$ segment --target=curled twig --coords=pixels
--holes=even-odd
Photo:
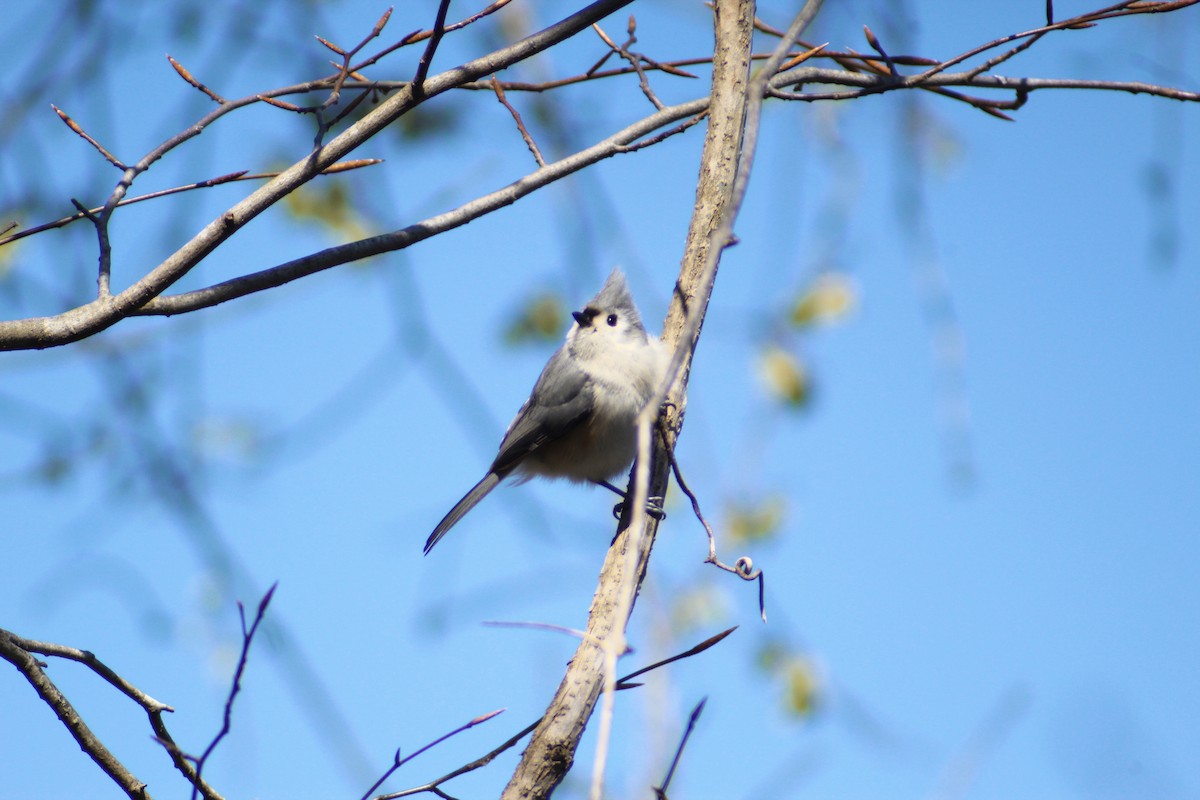
[[[736,575],[746,581],[758,580],[760,615],[765,624],[767,620],[765,609],[765,592],[763,571],[754,567],[752,559],[746,555],[737,559],[733,566],[727,565],[717,558],[715,537],[712,528],[702,513],[697,497],[691,490],[682,476],[678,463],[670,448],[666,448],[675,479],[680,488],[690,500],[694,514],[705,529],[708,538],[709,550],[705,562]]]

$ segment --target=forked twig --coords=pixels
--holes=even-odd
[[[393,774],[403,765],[430,749],[458,734],[489,720],[503,713],[506,709],[501,708],[476,717],[464,724],[428,743],[402,759],[400,749],[396,750],[392,764],[362,796],[360,800],[366,800]],[[387,795],[387,797],[396,797],[403,796],[403,792],[399,794]],[[436,787],[432,786],[427,790],[437,792]]]
[[[416,73],[412,81],[414,94],[419,96],[424,93],[424,84],[434,56],[439,45],[446,31],[446,19],[450,0],[440,0],[434,24],[425,49],[419,62]]]
[[[196,798],[200,791],[199,782],[206,762],[220,742],[228,735],[231,729],[233,704],[241,688],[241,681],[248,664],[249,649],[264,617],[268,606],[278,585],[276,582],[267,591],[259,603],[252,623],[247,627],[244,605],[239,600],[238,607],[243,639],[241,650],[224,708],[222,727],[196,761],[196,781],[193,785],[192,800]]]
[[[434,793],[441,797],[449,797],[438,787],[456,777],[486,766],[502,753],[513,747],[536,728],[541,719],[539,718],[486,754],[426,784],[379,796],[374,800],[391,800],[428,792]],[[735,626],[709,638],[684,652],[639,669],[620,678],[616,683],[618,690],[632,689],[642,684],[630,683],[632,678],[676,661],[696,655],[712,647],[736,630]],[[399,760],[399,750],[396,755],[397,764],[390,768],[363,796],[362,800],[366,800],[399,766],[430,747],[473,725],[491,718],[501,712],[497,711],[475,720],[428,745],[403,760]]]
[[[278,171],[254,173],[243,170],[189,184],[161,190],[129,198],[124,198],[115,205],[119,207],[189,191],[213,187],[236,181],[271,179],[280,175]],[[0,246],[48,230],[60,228],[82,219],[95,220],[95,216],[102,211],[104,207],[88,208],[73,200],[73,204],[79,209],[78,213],[64,217],[10,234],[7,233],[18,226],[15,222],[6,227],[0,236]],[[383,163],[382,159],[358,159],[335,163],[319,173],[326,176]]]

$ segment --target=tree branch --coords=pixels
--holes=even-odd
[[[74,342],[105,329],[137,311],[166,290],[247,223],[424,101],[467,81],[477,80],[552,47],[633,0],[599,0],[553,25],[522,40],[425,80],[418,95],[409,86],[392,96],[330,142],[284,171],[281,175],[245,198],[207,225],[200,233],[126,290],[103,298],[55,316],[0,322],[0,350],[41,349]],[[161,155],[161,147],[126,172],[100,217],[102,224],[135,177]]]
[[[9,631],[0,629],[0,657],[12,664],[25,677],[40,697],[55,713],[85,753],[133,800],[151,800],[145,783],[136,778],[95,735],[69,701],[44,672],[44,665],[30,653],[49,648],[57,655],[72,649],[25,640]],[[106,675],[106,679],[138,701],[137,695],[148,698],[135,690],[119,678],[116,683]],[[94,658],[91,663],[82,657],[77,659],[96,669]],[[104,668],[111,676],[116,675]],[[106,674],[97,669],[99,674]]]
[[[613,136],[589,150],[550,165],[500,190],[450,212],[385,235],[352,242],[193,292],[164,297],[166,290],[248,222],[424,100],[453,88],[543,91],[560,85],[630,71],[616,70],[541,84],[498,83],[483,77],[554,45],[632,0],[601,0],[543,31],[462,66],[424,80],[420,92],[414,93],[412,82],[347,81],[345,67],[334,76],[225,103],[130,166],[105,204],[91,216],[101,241],[100,293],[95,301],[54,316],[0,322],[0,350],[45,348],[69,343],[97,333],[128,316],[181,314],[273,287],[337,265],[402,248],[486,214],[599,159],[659,141],[662,137],[639,141],[636,146]],[[326,90],[340,81],[343,88],[397,92],[360,121],[230,209],[143,278],[117,295],[108,294],[107,277],[111,254],[107,241],[108,220],[134,179],[158,159],[231,111],[257,101],[289,94]],[[1200,93],[1139,82],[1010,77],[982,74],[1055,31],[1086,27],[1121,16],[1169,12],[1197,4],[1200,0],[1125,2],[1036,29],[1004,36],[944,61],[904,55],[889,56],[886,64],[871,55],[810,50],[793,58],[781,74],[774,74],[781,61],[777,50],[759,72],[764,93],[781,99],[807,101],[842,100],[897,90],[920,88],[968,104],[990,115],[1010,119],[1004,112],[1022,107],[1031,92],[1046,89],[1080,89],[1143,93],[1190,102],[1200,101]],[[667,108],[624,130],[642,137],[657,127],[707,110],[708,98]],[[1022,43],[965,72],[947,73],[947,68],[1020,39]],[[972,97],[950,87],[1011,91],[1011,99]],[[813,56],[832,59],[842,70],[798,65],[802,59]],[[852,87],[846,91],[788,91],[808,83]],[[647,67],[687,75],[672,65],[647,60]],[[896,66],[923,66],[925,71],[907,76],[897,72]],[[410,44],[423,37],[435,41],[436,27],[425,35],[405,37],[400,44]],[[502,0],[461,24],[465,24],[504,5]],[[0,243],[27,235],[23,233],[1,238]],[[677,63],[703,63],[704,58]],[[785,39],[787,51],[795,42]]]
[[[236,278],[199,290],[156,298],[130,313],[134,315],[167,315],[193,311],[284,284],[320,271],[383,253],[402,249],[465,224],[486,214],[509,205],[540,188],[602,160],[623,152],[634,142],[666,125],[702,112],[708,106],[708,99],[704,98],[667,108],[635,123],[590,147],[539,169],[504,187],[451,210],[398,230],[337,246],[254,273]]]
[[[624,648],[624,630],[647,567],[657,523],[645,514],[645,498],[652,492],[661,495],[667,482],[667,460],[657,459],[652,480],[646,457],[636,462],[633,500],[626,503],[615,541],[608,551],[589,613],[587,633],[573,657],[546,714],[536,728],[518,766],[501,798],[546,798],[561,781],[572,764],[579,740],[604,686],[615,688],[616,675],[611,663]],[[695,345],[695,336],[685,341],[683,322],[689,308],[701,320],[711,285],[698,286],[703,262],[696,259],[698,241],[705,241],[726,207],[741,147],[754,7],[750,0],[720,0],[714,7],[716,39],[710,116],[701,166],[697,202],[676,294],[663,334],[666,345],[683,353],[672,386],[662,390],[674,411],[668,418],[672,446],[682,418],[688,364]],[[684,305],[681,298],[705,299]]]

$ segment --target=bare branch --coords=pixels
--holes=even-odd
[[[130,198],[126,198],[117,203],[117,207],[124,206],[198,189],[209,188],[236,181],[272,179],[279,176],[279,172],[250,173],[244,170],[181,186],[169,188]],[[78,213],[16,232],[10,235],[0,236],[0,246],[48,230],[62,227],[85,218],[91,219],[102,211],[103,207],[88,209],[81,206]],[[321,175],[329,175],[383,163],[383,159],[357,159],[334,164],[322,171]],[[5,229],[5,233],[18,226],[15,222]]]
[[[340,135],[219,216],[181,248],[124,291],[55,316],[0,322],[0,350],[45,348],[77,341],[107,328],[146,306],[247,223],[425,100],[461,84],[491,74],[557,44],[632,0],[599,0],[543,30],[493,52],[425,80],[419,98],[411,89],[394,94]],[[203,130],[204,126],[236,105],[228,102],[197,124],[155,148],[136,165],[130,168],[104,207],[107,213],[121,200],[134,178],[167,152]]]
[[[61,120],[75,133],[85,140],[105,158],[111,164],[121,170],[126,170],[128,167],[99,143],[97,140],[84,131],[82,127],[63,111],[56,106],[52,104],[51,107]]]
[[[233,279],[199,290],[157,298],[132,311],[131,315],[167,315],[196,310],[277,286],[326,269],[382,253],[401,249],[467,223],[494,210],[510,205],[539,188],[613,155],[664,125],[700,113],[708,104],[708,98],[704,98],[667,108],[630,126],[586,149],[537,170],[503,188],[473,200],[451,211],[437,215],[402,229],[330,248],[259,272]]]
[[[95,735],[69,701],[44,672],[44,665],[32,656],[30,652],[41,652],[38,648],[54,650],[57,646],[27,641],[5,630],[0,629],[0,657],[12,664],[26,679],[45,703],[52,709],[85,753],[133,800],[149,800],[150,796],[146,789],[146,784],[135,777]]]
[[[181,63],[168,54],[167,59],[171,65],[181,77],[189,84],[203,93],[215,102],[219,104],[225,104],[227,101],[195,78],[191,74]]]
[[[542,720],[538,719],[485,755],[434,780],[423,785],[380,796],[375,800],[395,800],[402,797],[428,792],[439,792],[438,787],[454,778],[485,766],[502,753],[511,748],[534,729]],[[684,652],[639,669],[624,676],[618,680],[616,688],[620,690],[631,689],[642,684],[630,683],[632,678],[679,660],[693,656],[705,651],[724,639],[735,630],[736,626],[709,638]],[[381,784],[394,770],[393,768],[364,795],[364,799]],[[499,713],[498,711],[469,723],[475,724]],[[429,747],[429,745],[401,762],[406,761]],[[569,631],[577,634],[581,637],[586,636],[584,632]],[[400,762],[398,750],[396,760]]]
[[[629,673],[616,681],[616,690],[624,690],[640,685],[629,682],[634,678],[679,660],[688,658],[703,652],[717,644],[735,631],[738,626],[734,626],[723,631],[698,644],[686,651],[659,661]]]
[[[659,800],[668,800],[667,791],[687,742],[706,703],[707,698],[703,698],[692,711],[687,724],[662,785],[654,788],[655,797]]]
[[[536,143],[528,131],[519,113],[506,98],[504,90],[494,74],[491,80],[491,84],[498,100],[509,112],[517,126],[523,140],[530,151],[539,167],[545,167],[546,163]]]
[[[439,744],[475,726],[490,720],[507,710],[502,708],[478,716],[418,749],[408,756],[403,758],[399,749],[395,753],[393,763],[362,796],[362,800],[366,800],[395,772],[406,763]],[[436,783],[419,788],[419,791],[431,791],[436,789]],[[387,795],[392,798],[402,796],[406,793]]]
[[[160,297],[172,284],[250,220],[426,98],[450,88],[543,91],[573,82],[603,77],[598,73],[536,84],[496,82],[494,70],[514,63],[599,19],[630,0],[605,0],[532,37],[438,76],[425,79],[421,98],[412,92],[412,83],[348,81],[357,68],[344,65],[331,77],[226,102],[192,126],[157,147],[127,171],[93,221],[101,243],[99,291],[95,302],[49,317],[0,322],[0,349],[24,349],[54,346],[84,338],[130,315],[173,313],[200,308],[361,257],[405,246],[420,239],[399,231],[393,241],[367,240],[349,245],[350,250],[330,250],[192,294],[172,298]],[[231,111],[262,99],[292,110],[305,110],[277,98],[285,95],[328,90],[340,81],[361,91],[351,108],[375,90],[399,89],[358,124],[210,223],[201,233],[141,279],[115,296],[109,295],[108,276],[112,258],[106,235],[109,215],[122,204],[131,182],[156,160]],[[1017,55],[1049,31],[1076,29],[1121,16],[1174,11],[1200,1],[1136,2],[1128,0],[1097,11],[1001,38],[931,66],[931,59],[885,54],[884,61],[857,53],[789,52],[786,72],[773,75],[777,61],[759,70],[767,96],[808,102],[848,99],[900,89],[920,88],[962,102],[998,118],[1011,119],[1007,113],[1023,106],[1031,92],[1046,89],[1086,89],[1147,94],[1190,102],[1200,101],[1200,93],[1145,83],[1037,78],[1008,78],[983,73]],[[659,64],[631,52],[630,66],[604,75],[638,73],[690,63],[703,63],[706,59]],[[947,69],[982,52],[1018,43],[970,71],[952,74]],[[653,138],[617,144],[612,152],[627,152],[653,144],[686,127],[682,126]],[[796,66],[813,57],[831,58],[842,70]],[[847,87],[845,91],[789,91],[805,82]],[[957,89],[1008,91],[1010,99],[991,99],[961,92]],[[898,64],[928,67],[918,75],[904,76],[896,74]],[[462,23],[466,24],[504,5],[495,3]],[[405,42],[434,38],[435,31],[405,37]],[[373,39],[386,19],[386,13],[363,43]],[[877,50],[883,51],[876,37],[871,37]],[[780,32],[756,22],[760,29]],[[537,177],[554,180],[550,172]],[[443,34],[456,26],[443,25]],[[521,192],[504,192],[512,198]]]
[[[241,622],[243,643],[224,708],[222,727],[196,762],[196,781],[193,785],[192,799],[195,800],[200,791],[200,781],[205,763],[218,745],[231,730],[233,704],[241,688],[241,681],[248,663],[249,650],[278,584],[276,583],[269,588],[259,603],[252,624],[247,628],[244,608],[240,601],[238,607]]]
[[[722,570],[732,573],[745,580],[758,580],[760,615],[764,623],[767,621],[764,602],[764,577],[761,569],[754,570],[752,558],[745,556],[739,557],[733,566],[729,566],[717,558],[715,536],[712,528],[702,513],[697,497],[692,491],[684,479],[677,461],[672,450],[667,447],[667,452],[676,481],[680,488],[690,500],[694,514],[701,523],[707,534],[709,550],[704,562],[712,564]]]
[[[424,94],[424,84],[435,53],[445,32],[445,23],[450,0],[440,0],[434,25],[428,40],[426,48],[422,55],[412,82],[414,94],[420,96]]]

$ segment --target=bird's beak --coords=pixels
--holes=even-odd
[[[598,313],[595,309],[590,308],[586,308],[582,311],[572,312],[572,316],[580,327],[589,327]]]

